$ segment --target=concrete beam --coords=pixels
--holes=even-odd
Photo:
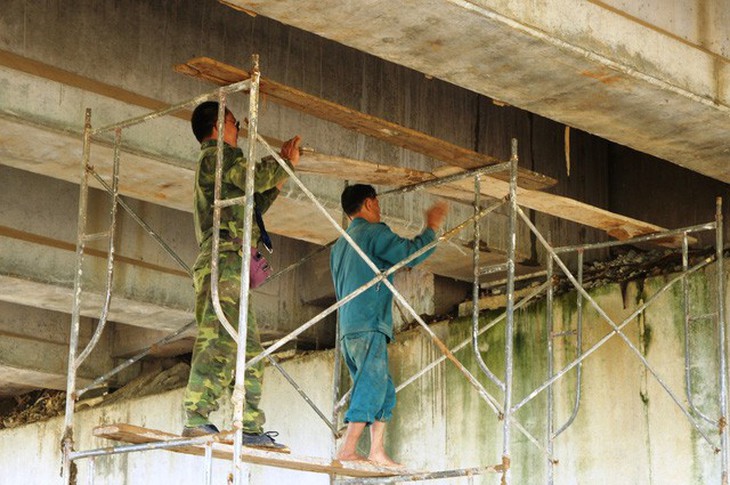
[[[35,388],[65,389],[70,321],[68,315],[61,313],[4,302],[0,301],[0,384],[0,397],[15,395]],[[78,375],[80,385],[84,385],[102,373],[111,369],[112,363],[110,352],[110,335],[108,331],[99,342],[97,346],[80,368]],[[91,319],[82,317],[80,324],[80,349],[84,348],[95,328]],[[0,282],[0,287],[6,286]]]
[[[6,115],[0,118],[0,163],[9,166],[77,183],[80,177],[80,138],[61,130],[56,130]],[[194,172],[185,162],[144,155],[137,151],[124,151],[122,158],[122,176],[120,180],[120,192],[124,195],[174,209],[190,212],[190,188],[193,182]],[[267,213],[267,227],[271,232],[291,238],[322,245],[326,244],[338,236],[337,232],[319,212],[311,201],[302,195],[290,181],[288,190]],[[439,274],[460,279],[471,279],[470,260],[463,258],[463,252],[458,246],[448,245],[440,248],[424,267]],[[107,143],[93,145],[91,163],[99,173],[108,179],[113,152]],[[422,220],[409,221],[397,216],[390,217],[386,214],[385,220],[398,232],[411,237],[419,231]],[[320,200],[335,220],[341,220],[340,203],[326,192],[339,191],[338,185],[329,184],[330,190],[319,190]],[[485,263],[502,258],[499,254],[484,251],[483,256]],[[454,215],[453,220],[466,215],[467,209]],[[24,143],[28,139],[34,139],[34,144]],[[100,187],[95,181],[91,180],[91,186]],[[73,241],[76,237],[69,235],[68,241]],[[420,203],[425,207],[428,200]]]
[[[648,24],[598,2],[557,1],[537,5],[533,2],[434,0],[419,2],[362,0],[310,0],[306,2],[226,0],[226,5],[237,6],[405,66],[658,157],[725,182],[730,182],[730,131],[730,65],[726,54],[692,43]],[[681,14],[689,14],[688,7],[678,8]],[[720,14],[717,26],[723,26]]]

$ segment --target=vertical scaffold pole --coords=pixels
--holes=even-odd
[[[554,266],[552,258],[548,258],[546,265],[546,276],[548,284],[546,302],[546,327],[547,349],[547,366],[548,378],[551,379],[554,374],[554,345],[553,341],[554,335],[553,309],[554,291],[552,282]],[[546,423],[547,455],[547,481],[548,485],[552,485],[554,482],[553,441],[554,423],[554,392],[552,383],[547,389],[547,418]]]
[[[478,366],[485,375],[502,389],[504,385],[488,367],[482,356],[478,343],[479,329],[479,277],[481,273],[480,265],[480,255],[481,237],[480,226],[481,218],[478,216],[481,211],[481,174],[477,173],[474,177],[474,233],[473,262],[473,279],[472,298],[473,302],[472,311],[472,349]]]
[[[512,411],[513,359],[514,311],[515,256],[516,255],[517,189],[518,146],[517,140],[513,138],[511,142],[510,175],[509,200],[508,255],[506,316],[505,335],[505,376],[503,442],[503,449],[502,464],[504,468],[502,479],[502,485],[509,485],[511,476],[510,467],[510,447]]]
[[[724,303],[725,296],[724,289],[723,250],[723,227],[722,198],[718,197],[716,201],[716,239],[717,279],[717,313],[720,362],[720,398],[721,418],[720,427],[722,454],[722,485],[728,485],[728,465],[730,454],[728,443],[728,421],[727,358],[726,325]]]
[[[339,312],[337,312],[335,327],[335,336],[333,362],[334,360],[333,369],[332,422],[334,431],[333,434],[333,446],[331,456],[333,462],[336,458],[337,454],[337,440],[340,434],[337,432],[339,421],[339,411],[338,406],[340,398],[340,390],[342,378],[341,369],[340,327],[339,320]],[[341,227],[346,230],[349,218],[343,210],[342,214]],[[337,479],[336,475],[330,474],[330,484],[334,485]],[[345,180],[343,190],[349,186],[349,181]]]
[[[65,485],[75,483],[75,474],[72,470],[73,466],[70,460],[70,453],[74,450],[73,427],[74,410],[76,387],[76,356],[79,340],[80,314],[80,301],[82,285],[83,258],[85,245],[85,237],[87,221],[88,191],[88,173],[87,168],[89,164],[91,135],[91,110],[86,108],[84,127],[78,214],[77,229],[76,265],[74,279],[74,288],[72,308],[72,316],[69,340],[69,349],[67,363],[67,378],[64,429],[62,437],[62,449],[63,453],[62,474]]]
[[[472,346],[475,357],[478,363],[482,364],[480,350],[478,345],[479,317],[479,299],[480,287],[479,282],[480,270],[479,266],[480,262],[480,242],[481,236],[480,229],[480,218],[474,217],[474,232],[473,266],[472,297]],[[481,198],[481,179],[478,173],[474,178],[474,215],[477,216],[480,210]]]
[[[252,239],[252,227],[254,204],[254,183],[256,160],[258,113],[258,102],[260,73],[258,55],[254,54],[252,58],[251,82],[249,96],[248,152],[247,156],[243,242],[240,289],[237,356],[235,385],[232,398],[234,409],[234,485],[243,485],[243,476],[248,474],[248,466],[241,461],[243,416],[245,401],[245,382],[249,296],[249,280]]]

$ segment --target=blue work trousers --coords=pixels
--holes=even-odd
[[[353,388],[349,408],[345,416],[345,422],[364,422],[369,425],[375,421],[390,421],[396,402],[396,394],[388,366],[387,335],[377,331],[365,331],[346,335],[342,340],[342,352],[353,382]]]

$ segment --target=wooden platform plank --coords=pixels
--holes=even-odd
[[[249,448],[244,448],[242,454],[242,460],[248,463],[310,472],[332,474],[362,478],[373,477],[389,477],[404,473],[404,471],[395,471],[367,463],[341,462],[324,458],[300,456]],[[122,423],[117,423],[94,428],[94,436],[132,444],[143,444],[180,439],[181,436],[166,432]],[[213,457],[231,460],[233,456],[233,445],[221,441],[213,443]],[[205,455],[205,447],[200,445],[191,445],[168,449],[174,452],[197,455]]]
[[[610,236],[620,240],[666,230],[663,227],[602,209],[567,197],[518,187],[518,205],[531,209],[605,231]],[[398,167],[382,165],[364,161],[308,153],[303,155],[297,170],[302,173],[309,173],[353,182],[392,186],[402,186],[431,180],[464,170],[453,167],[446,167],[432,173]],[[427,192],[466,203],[473,202],[474,180],[470,177],[462,180],[425,189]],[[500,199],[506,197],[510,191],[508,182],[490,177],[483,177],[481,188],[482,195]],[[678,247],[682,244],[680,236],[656,242],[668,247]]]
[[[269,100],[358,132],[442,161],[449,165],[467,169],[500,163],[502,161],[400,125],[323,99],[261,76],[260,92],[267,96]],[[219,85],[228,85],[251,77],[249,72],[206,57],[199,57],[175,66],[176,71],[194,77],[204,79]],[[544,189],[555,185],[556,181],[549,177],[520,167],[518,175],[518,186],[535,190]],[[507,181],[507,174],[497,174],[493,176]]]

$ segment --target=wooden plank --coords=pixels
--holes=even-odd
[[[242,461],[259,465],[277,467],[310,472],[332,474],[355,477],[389,477],[404,473],[403,469],[398,471],[376,466],[369,463],[344,462],[315,457],[299,456],[244,447],[242,454]],[[162,431],[121,423],[96,427],[93,432],[94,436],[134,444],[143,444],[180,439],[180,436]],[[213,456],[217,458],[231,460],[233,456],[233,447],[230,442],[216,441],[213,445]],[[205,447],[201,445],[190,445],[167,449],[170,451],[201,456],[205,454]]]
[[[502,161],[411,129],[314,96],[261,76],[260,91],[272,101],[292,109],[300,111],[358,132],[442,161],[450,165],[466,169],[501,163]],[[199,57],[175,66],[176,71],[194,77],[204,79],[219,85],[228,85],[248,78],[250,74],[246,71],[206,57]],[[518,186],[535,190],[548,188],[556,183],[554,179],[520,167],[518,177]],[[508,180],[507,174],[495,174],[495,178]]]
[[[606,210],[566,197],[539,191],[522,188],[518,188],[518,205],[531,209],[605,231],[610,236],[620,240],[666,230],[665,228]],[[382,165],[371,162],[346,159],[315,154],[304,154],[297,169],[302,173],[311,173],[353,182],[383,185],[401,186],[431,180],[464,170],[450,167],[437,170],[432,173],[397,167]],[[471,203],[473,199],[473,179],[467,178],[462,180],[425,189],[427,192],[466,203]],[[481,194],[485,196],[500,199],[506,197],[509,192],[509,183],[490,177],[482,177]],[[668,247],[677,247],[681,245],[681,238],[673,237],[656,243]]]

